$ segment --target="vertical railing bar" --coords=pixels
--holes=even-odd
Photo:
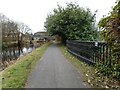
[[[90,61],[92,63],[100,63],[98,62],[103,61],[103,63],[107,62],[108,58],[108,48],[105,43],[101,42],[97,43],[99,44],[97,45],[96,46],[94,41],[90,42],[86,42],[84,41],[80,42],[82,41],[76,41],[72,40],[71,42],[71,40],[67,40],[67,45],[68,49],[77,54],[81,56],[86,58],[88,60],[89,58],[89,61],[87,61],[88,63]]]

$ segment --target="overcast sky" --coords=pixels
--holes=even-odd
[[[53,9],[57,7],[57,1],[61,6],[65,6],[66,4],[67,3],[72,1],[73,2],[77,2],[81,7],[85,7],[85,8],[87,7],[91,9],[92,11],[93,12],[98,9],[98,12],[96,18],[97,16],[97,21],[99,21],[102,16],[107,14],[108,13],[112,10],[111,7],[115,5],[115,1],[117,0],[0,0],[0,13],[3,13],[4,14],[11,19],[12,19],[16,21],[22,22],[29,26],[32,30],[33,34],[34,33],[38,31],[43,31],[44,25],[44,23],[46,19],[47,14],[49,14]]]

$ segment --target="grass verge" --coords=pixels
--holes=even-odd
[[[109,78],[105,76],[101,75],[103,74],[97,73],[97,71],[96,67],[91,66],[79,60],[74,56],[72,55],[68,52],[66,47],[62,45],[59,44],[58,46],[63,54],[67,59],[67,60],[73,64],[80,73],[82,76],[84,80],[84,82],[87,82],[91,87],[96,88],[116,88],[114,89],[119,88],[120,85],[119,82],[116,81],[116,80],[109,77]]]
[[[2,72],[2,88],[24,88],[24,86],[26,82],[28,76],[30,72],[34,67],[43,54],[47,48],[48,48],[51,43],[47,43],[42,46],[38,48],[37,48],[30,53],[25,56],[24,56],[13,65],[9,67],[3,71]]]

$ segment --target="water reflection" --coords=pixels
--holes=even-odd
[[[2,66],[3,69],[8,66],[7,64],[12,61],[17,60],[17,58],[31,52],[32,50],[33,52],[34,46],[28,46],[30,47],[25,47],[21,48],[17,47],[5,48],[7,49],[2,50],[2,63],[1,61],[0,66]]]
[[[24,47],[23,50],[23,54],[25,54],[31,52],[33,49],[33,47],[29,47],[29,48]]]

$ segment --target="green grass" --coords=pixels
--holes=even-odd
[[[79,60],[68,52],[66,47],[62,45],[59,44],[58,46],[63,54],[67,59],[70,63],[71,61],[71,65],[72,63],[80,73],[82,76],[84,80],[84,82],[87,82],[91,87],[96,88],[115,88],[120,86],[120,82],[118,82],[115,80],[109,77],[109,78],[105,76],[101,75],[103,74],[97,73],[97,71],[96,67],[91,66]]]
[[[34,51],[30,53],[25,56],[24,56],[14,64],[6,69],[2,72],[2,88],[24,88],[26,81],[30,72],[34,67],[43,54],[50,44],[51,43],[47,43],[42,46],[34,50],[32,50]]]

